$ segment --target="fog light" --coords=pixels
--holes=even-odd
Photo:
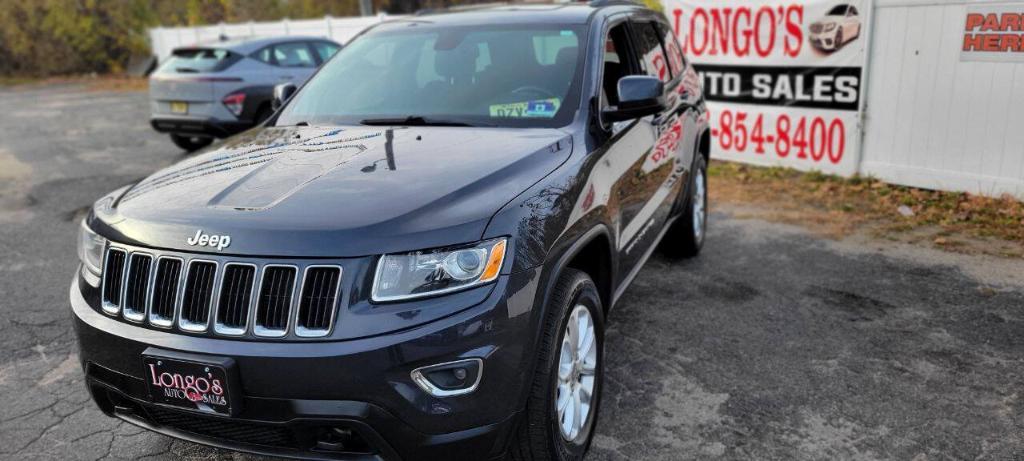
[[[483,364],[482,359],[473,358],[418,368],[411,373],[412,380],[422,389],[433,396],[442,397],[449,397],[467,394],[475,391],[481,379]]]

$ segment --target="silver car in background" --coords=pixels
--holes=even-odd
[[[214,138],[226,137],[261,123],[272,114],[271,102],[275,85],[287,82],[300,86],[313,74],[318,67],[342,47],[338,43],[319,37],[286,36],[282,37],[227,40],[175,49],[150,77],[151,126],[159,132],[169,133],[173,142],[182,149],[193,151],[210,144]]]

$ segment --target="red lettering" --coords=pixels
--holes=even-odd
[[[984,22],[980,30],[983,31],[997,31],[999,26],[999,20],[997,14],[991,13],[986,16]]]
[[[1019,51],[1020,45],[1020,36],[1011,34],[1005,34],[1001,36],[1000,51]]]
[[[982,43],[982,35],[978,34],[965,34],[964,38],[962,51],[981,51]]]
[[[983,43],[982,50],[992,52],[999,51],[999,35],[993,34],[983,35]]]
[[[803,21],[803,5],[792,5],[787,10],[785,15],[786,19],[786,26],[787,35],[784,42],[784,53],[789,56],[794,57],[798,56],[804,41],[803,38],[803,31],[801,25]]]
[[[966,20],[965,31],[971,31],[976,28],[980,26],[984,20],[984,16],[980,14],[976,13],[971,13],[967,15]]]
[[[1003,31],[1021,31],[1021,16],[1016,14],[1010,13],[1006,13],[1002,15],[1000,23],[1000,29]]]
[[[711,16],[712,26],[711,37],[712,43],[710,53],[712,55],[716,55],[718,51],[718,47],[721,46],[723,54],[729,54],[729,39],[730,33],[729,26],[729,18],[732,11],[730,8],[720,9],[716,8],[711,10]]]
[[[691,18],[689,31],[691,43],[691,48],[694,55],[703,55],[709,41],[709,19],[707,14],[703,9],[697,8]],[[700,18],[703,22],[700,28],[703,33],[702,42],[698,47],[695,31],[697,28],[697,22]]]
[[[747,7],[740,7],[736,9],[732,24],[733,36],[733,50],[737,56],[742,57],[749,55],[751,38],[752,33],[751,26],[751,10]],[[745,18],[745,25],[741,26],[740,21],[741,16]]]
[[[760,57],[768,57],[774,47],[775,41],[775,17],[774,12],[771,7],[760,7],[755,17],[754,27],[754,36],[755,50]],[[766,26],[770,29],[767,34],[762,32],[760,28]],[[762,40],[766,35],[768,38],[768,43],[763,45]],[[763,20],[767,16],[767,26]]]

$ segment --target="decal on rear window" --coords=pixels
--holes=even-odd
[[[548,98],[550,99],[535,100],[522,102],[499,104],[494,104],[489,107],[490,117],[496,117],[531,118],[531,117],[552,118],[555,116],[560,106],[560,99],[556,98]]]

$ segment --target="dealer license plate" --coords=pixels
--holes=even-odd
[[[146,380],[154,402],[161,403],[195,411],[227,415],[231,415],[231,402],[229,395],[227,372],[223,367],[217,365],[172,359],[156,356],[143,356]]]

